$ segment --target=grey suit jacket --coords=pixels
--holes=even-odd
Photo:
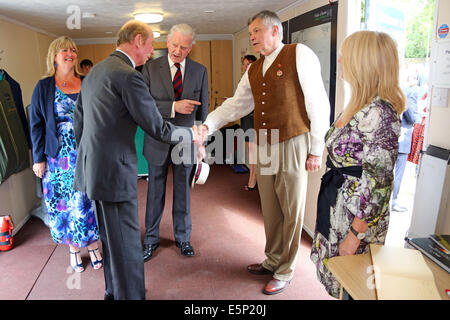
[[[171,139],[172,133],[177,127],[163,120],[141,74],[133,68],[131,62],[127,56],[116,50],[106,59],[94,66],[82,83],[81,91],[76,106],[74,116],[74,128],[78,151],[74,182],[75,189],[86,192],[89,199],[114,202],[129,201],[137,198],[137,160],[135,144],[135,133],[138,125],[146,132],[157,139],[169,143],[177,143]]]
[[[171,74],[167,55],[157,59],[148,61],[143,67],[142,72],[151,94],[155,100],[158,109],[164,119],[176,125],[186,127],[191,127],[195,121],[204,122],[208,114],[209,102],[207,69],[202,65],[188,58],[186,60],[183,83],[183,91],[180,99],[188,99],[201,102],[201,106],[196,106],[193,112],[188,115],[176,113],[174,118],[170,118],[173,104],[175,100]],[[170,144],[163,143],[146,134],[144,138],[144,143],[143,152],[149,163],[149,164],[161,166],[170,159]],[[182,155],[181,161],[186,165],[192,164],[194,159],[193,145],[190,157]]]

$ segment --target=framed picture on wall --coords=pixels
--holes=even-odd
[[[327,93],[329,97],[331,110],[330,115],[330,124],[334,122],[336,81],[337,25],[337,16],[338,4],[335,2],[328,5],[324,6],[289,20],[287,28],[288,43],[301,43],[307,46],[313,50],[319,58],[321,65],[322,76]]]

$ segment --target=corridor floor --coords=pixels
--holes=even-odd
[[[245,184],[248,178],[248,174],[235,174],[229,165],[213,165],[210,174],[206,185],[196,185],[192,193],[191,205],[193,228],[191,241],[196,253],[192,258],[182,257],[173,240],[171,211],[172,195],[172,177],[169,173],[166,197],[166,206],[160,228],[161,246],[156,250],[152,259],[145,263],[146,287],[146,299],[153,300],[325,300],[331,299],[316,278],[315,268],[309,257],[311,245],[311,238],[303,232],[295,276],[286,290],[275,296],[263,295],[262,290],[271,277],[250,275],[245,269],[248,264],[263,262],[265,238],[258,191],[243,191],[241,185]],[[104,288],[103,269],[93,270],[89,262],[89,256],[86,250],[82,250],[82,256],[86,269],[82,274],[74,273],[69,265],[68,246],[58,245],[51,240],[50,231],[40,219],[32,217],[15,236],[13,249],[6,252],[0,252],[0,288],[9,288],[9,290],[0,290],[0,299],[17,300],[103,300]],[[147,182],[141,178],[138,182],[138,194],[139,214],[142,235],[144,230],[145,207],[147,188]]]

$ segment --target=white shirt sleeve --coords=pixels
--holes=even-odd
[[[204,123],[208,128],[208,134],[211,134],[225,125],[230,122],[232,122],[247,115],[254,110],[254,101],[248,76],[248,69],[241,79],[238,85],[234,96],[225,100],[223,104],[210,113]]]
[[[304,94],[306,110],[311,124],[311,148],[310,153],[318,156],[322,156],[325,144],[324,138],[329,126],[330,107],[328,97],[322,80],[320,63],[318,58],[313,51],[304,45],[298,44],[296,47],[296,62],[299,81]],[[241,118],[254,110],[254,101],[251,89],[247,70],[239,82],[237,89],[233,97],[228,99],[219,107],[209,114],[204,124],[208,126],[208,135],[212,133],[228,123]]]
[[[176,104],[175,100],[172,105],[171,116],[171,118],[174,118],[176,114],[175,109],[175,102]]]
[[[313,51],[308,47],[301,44],[297,44],[296,49],[296,63],[299,80],[305,99],[305,105],[307,114],[310,121],[310,129],[311,145],[310,154],[318,156],[322,156],[325,145],[325,135],[329,128],[330,110],[330,105],[321,74],[321,67],[319,59]]]

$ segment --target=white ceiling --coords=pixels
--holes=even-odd
[[[294,0],[168,0],[150,1],[110,0],[0,0],[0,18],[5,18],[17,21],[56,36],[65,35],[78,39],[115,37],[120,26],[133,17],[133,13],[148,12],[162,12],[165,19],[160,23],[152,26],[153,31],[161,31],[162,35],[166,34],[172,25],[179,23],[188,23],[196,29],[197,34],[215,35],[220,34],[233,34],[245,28],[250,17],[262,10],[267,9],[277,12],[298,1]],[[80,18],[80,29],[67,29],[67,22],[74,11],[67,12],[69,5],[76,5],[82,15],[86,13],[96,13],[95,18]],[[214,10],[214,13],[205,13],[206,10]]]

